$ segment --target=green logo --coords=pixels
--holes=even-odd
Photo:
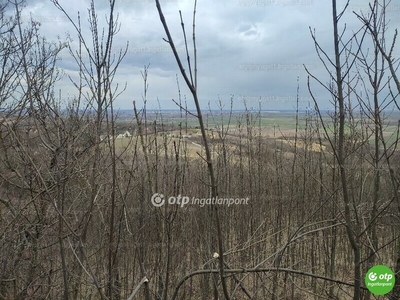
[[[366,286],[371,293],[377,295],[384,295],[390,292],[394,288],[395,282],[395,278],[394,274],[391,269],[386,266],[382,265],[378,265],[369,269],[365,277],[365,282]]]

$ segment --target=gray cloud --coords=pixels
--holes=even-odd
[[[210,101],[213,105],[219,96],[228,103],[231,95],[235,96],[235,108],[243,108],[243,100],[257,104],[261,101],[264,109],[290,109],[295,107],[297,80],[299,76],[301,105],[307,107],[310,99],[306,84],[307,77],[303,64],[325,82],[329,79],[317,57],[309,29],[315,30],[318,40],[331,56],[333,52],[331,2],[310,0],[202,0],[198,2],[196,20],[196,38],[197,46],[199,95],[204,107]],[[149,77],[149,106],[158,107],[157,97],[164,108],[176,108],[170,98],[178,99],[176,76],[179,72],[168,44],[163,39],[165,35],[158,16],[154,1],[146,0],[117,0],[116,8],[121,26],[114,44],[116,53],[129,42],[129,50],[114,81],[121,86],[127,83],[127,90],[116,103],[123,108],[131,108],[133,99],[140,100],[144,88],[140,72],[144,65],[150,64]],[[62,13],[47,0],[30,1],[26,9],[42,23],[41,33],[51,39],[55,39],[58,35],[63,39],[68,33],[75,42],[78,38],[71,25]],[[184,45],[179,17],[180,9],[184,19],[191,50],[191,37],[193,0],[161,0],[161,5],[180,54],[187,68]],[[90,1],[71,0],[62,2],[66,10],[75,21],[80,10],[85,35],[90,41],[90,33],[87,24],[87,9]],[[350,10],[367,11],[366,1],[352,1],[350,9],[343,17],[350,35],[362,25]],[[69,74],[75,74],[78,69],[66,51],[60,64]],[[108,0],[97,0],[96,4],[99,20],[104,26],[107,11]],[[313,87],[322,101],[322,108],[328,108],[328,95],[314,82]],[[399,24],[396,14],[396,5],[388,13],[390,20],[389,33]],[[74,90],[66,77],[58,85],[72,94]],[[182,94],[187,96],[190,103],[190,96],[183,80],[179,75],[179,81]],[[343,6],[346,1],[338,1],[339,6]]]

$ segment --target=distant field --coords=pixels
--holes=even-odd
[[[314,113],[299,112],[296,120],[296,112],[271,112],[267,111],[257,112],[252,112],[236,111],[232,112],[222,111],[205,111],[203,115],[204,122],[210,136],[218,137],[218,132],[229,129],[228,134],[231,139],[236,136],[248,134],[247,129],[252,127],[252,134],[255,135],[261,134],[264,138],[285,139],[290,145],[290,140],[294,138],[296,131],[296,121],[298,137],[303,137],[306,132],[314,134],[317,138],[316,132],[320,132],[321,136],[326,136],[321,121],[318,116]],[[147,113],[147,131],[143,128],[144,132],[154,137],[155,127],[158,135],[168,134],[168,140],[179,140],[179,135],[190,135],[190,138],[185,139],[190,149],[196,151],[201,143],[200,131],[198,120],[194,116],[177,111],[166,111],[168,112]],[[368,136],[372,145],[374,136],[374,125],[372,120],[358,118],[354,117],[352,121],[355,127],[351,128],[347,126],[345,130],[348,135],[354,134]],[[400,113],[387,113],[387,117],[384,120],[384,134],[385,140],[389,145],[394,142],[397,138],[398,123],[400,118]],[[133,133],[137,127],[136,122],[133,118],[133,113],[123,112],[117,122],[117,129],[118,133],[122,133],[126,130]],[[334,131],[334,126],[332,117],[326,112],[323,117],[327,132],[330,136]],[[124,138],[117,141],[118,148],[123,148],[133,141],[129,138]],[[364,128],[361,132],[361,126],[362,122]]]

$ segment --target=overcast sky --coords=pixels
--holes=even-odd
[[[315,29],[317,38],[330,55],[333,51],[331,0],[198,0],[196,19],[196,38],[198,58],[198,92],[203,108],[207,107],[209,101],[215,109],[217,100],[221,99],[228,110],[231,94],[233,97],[234,109],[243,109],[244,98],[249,108],[257,108],[260,100],[264,110],[294,109],[296,105],[297,77],[300,84],[300,106],[303,110],[312,102],[307,89],[307,77],[303,64],[324,82],[330,80],[317,57],[308,27]],[[154,0],[116,0],[116,11],[119,15],[121,29],[114,40],[114,51],[117,52],[129,42],[129,50],[113,82],[122,86],[127,85],[126,91],[116,100],[116,106],[125,109],[132,109],[132,100],[142,103],[143,83],[141,72],[144,66],[150,64],[148,82],[148,108],[158,108],[157,98],[164,110],[176,108],[171,99],[178,100],[177,73],[182,97],[186,97],[189,107],[193,107],[193,102],[180,74],[169,46],[163,39],[165,35],[159,19]],[[28,0],[25,14],[29,13],[42,24],[41,33],[49,40],[56,40],[58,35],[64,41],[68,34],[76,42],[77,36],[67,18],[48,0]],[[184,56],[184,46],[180,27],[179,10],[182,11],[188,36],[191,42],[193,0],[161,0],[161,5],[180,54]],[[60,0],[60,3],[75,21],[79,10],[82,17],[82,25],[86,27],[87,38],[90,38],[87,22],[89,0]],[[360,27],[360,23],[351,11],[368,10],[368,1],[350,1],[349,11],[343,17],[349,32],[355,31]],[[66,50],[59,65],[65,72],[73,77],[77,75],[77,67]],[[388,34],[392,35],[400,21],[398,17],[400,6],[392,5],[388,15],[390,22]],[[77,94],[66,75],[57,85],[65,98]],[[322,110],[330,108],[327,95],[314,81],[312,85],[321,104]],[[104,22],[108,9],[108,0],[95,0],[99,21]],[[343,6],[345,1],[338,1],[339,8]]]

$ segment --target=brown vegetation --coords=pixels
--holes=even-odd
[[[1,49],[4,59],[11,63],[4,65],[0,84],[3,88],[0,103],[3,110],[0,128],[0,299],[271,299],[370,299],[374,297],[364,288],[363,276],[372,265],[385,264],[395,270],[398,278],[400,267],[400,225],[398,131],[387,141],[384,130],[387,123],[382,112],[388,101],[395,104],[397,92],[381,89],[380,85],[397,80],[394,73],[386,74],[388,65],[393,68],[394,61],[385,52],[380,22],[384,22],[384,8],[374,1],[368,19],[362,18],[361,30],[351,38],[356,45],[369,38],[375,46],[375,57],[363,56],[361,45],[355,52],[340,44],[340,35],[335,34],[336,47],[345,47],[336,53],[336,62],[330,61],[335,72],[329,74],[332,84],[328,86],[309,72],[310,77],[327,88],[332,96],[335,114],[328,117],[318,110],[318,100],[314,96],[315,114],[296,114],[296,124],[292,131],[271,135],[270,129],[262,126],[260,112],[244,111],[221,121],[217,127],[207,130],[202,122],[197,130],[183,126],[164,128],[161,111],[155,119],[146,117],[147,67],[143,73],[145,87],[142,111],[136,108],[127,124],[120,123],[121,132],[117,131],[113,103],[119,92],[111,80],[126,51],[122,50],[119,57],[111,59],[112,40],[117,32],[114,17],[114,1],[110,1],[109,27],[101,38],[93,5],[90,11],[94,47],[81,38],[79,52],[72,52],[83,75],[75,84],[79,94],[64,110],[52,90],[58,77],[55,61],[64,44],[50,44],[41,40],[33,22],[27,29],[5,22],[1,40],[13,35],[17,53]],[[167,205],[155,207],[150,200],[157,192],[165,198],[182,196],[202,198],[250,198],[248,205]],[[363,99],[351,88],[355,83],[355,71],[368,73],[370,81],[356,83],[366,90]],[[113,139],[132,125],[136,123],[134,135],[120,139]],[[15,85],[23,88],[16,101],[10,102],[8,90],[16,89]],[[319,57],[328,62],[313,33]],[[192,86],[193,98],[197,101],[196,82],[186,78]],[[20,5],[10,3],[18,22]],[[190,114],[178,102],[182,120]],[[390,297],[398,300],[400,293],[397,285]],[[79,37],[82,24],[73,23]],[[333,16],[337,27],[340,14],[334,11]],[[36,80],[39,72],[46,76],[43,82]],[[84,86],[93,87],[89,96],[84,90]],[[350,91],[356,105],[350,106]],[[301,118],[305,118],[305,126],[298,125]],[[52,1],[62,11],[57,0]],[[37,54],[36,60],[26,60]],[[195,114],[202,117],[200,108]]]

